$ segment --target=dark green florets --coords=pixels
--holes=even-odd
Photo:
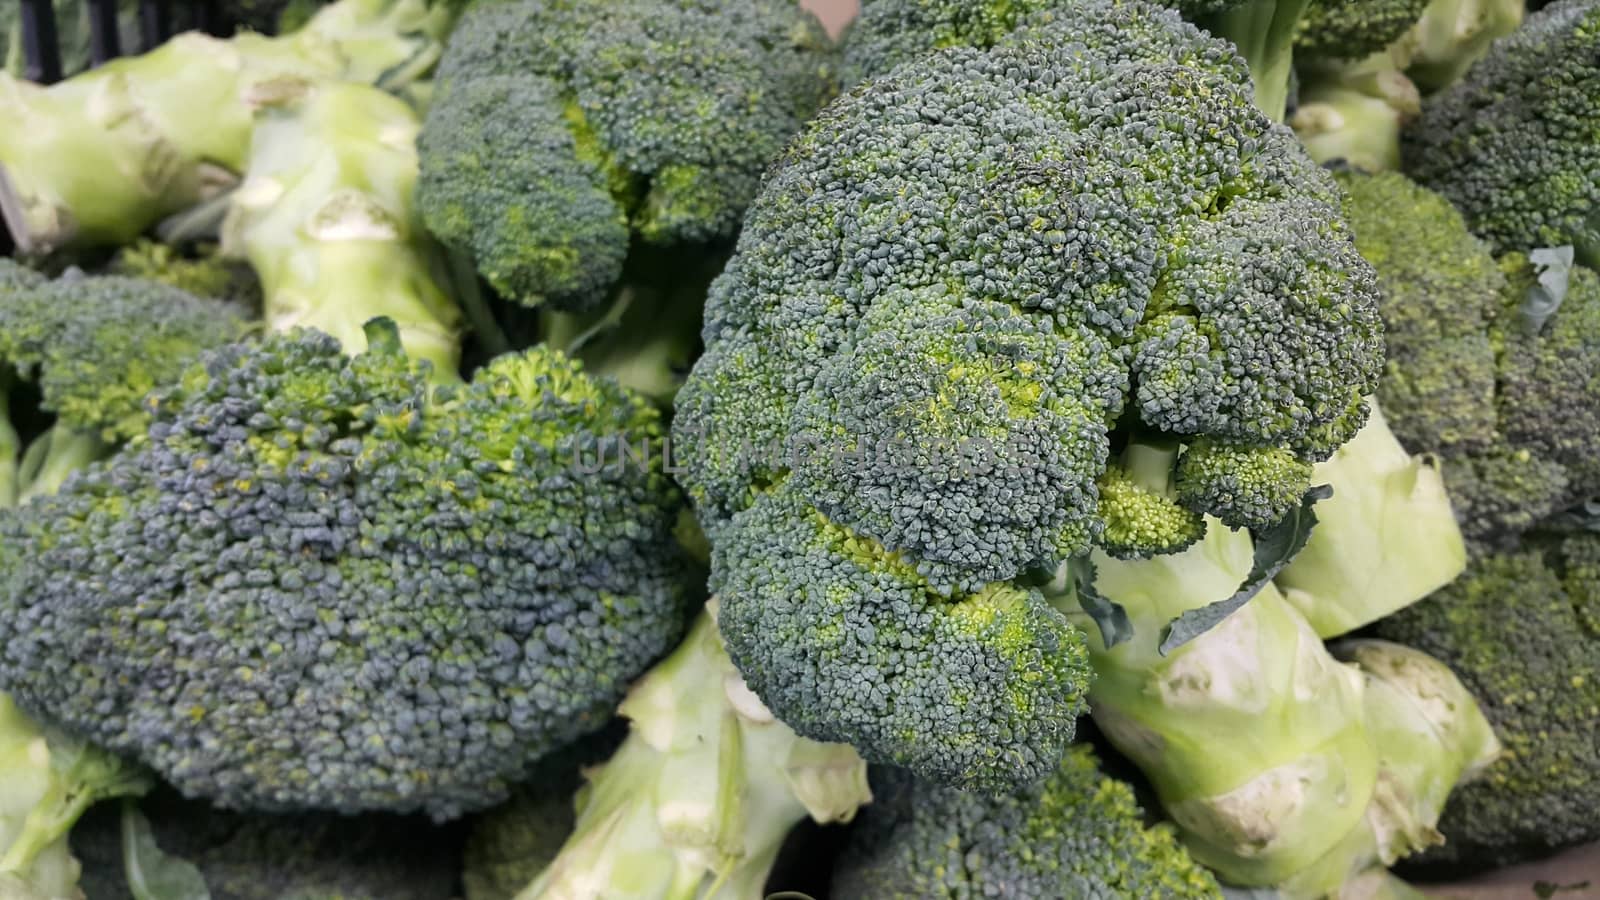
[[[1571,504],[1600,493],[1600,393],[1592,389],[1600,375],[1600,275],[1579,265],[1571,269],[1563,299],[1551,317],[1538,323],[1527,314],[1531,295],[1538,285],[1538,271],[1524,254],[1507,254],[1497,263],[1443,198],[1397,174],[1339,176],[1350,194],[1347,210],[1360,249],[1379,272],[1390,357],[1378,394],[1395,434],[1409,450],[1439,456],[1445,481],[1466,537],[1482,541],[1510,537]]]
[[[460,389],[432,387],[426,365],[405,358],[391,327],[369,327],[370,351],[351,358],[325,334],[296,332],[214,352],[151,402],[155,421],[140,443],[0,525],[0,684],[27,708],[144,761],[186,793],[240,808],[426,811],[444,817],[495,803],[532,759],[603,723],[633,677],[673,644],[686,616],[685,564],[673,538],[679,496],[661,469],[661,421],[653,406],[544,349],[498,358]],[[653,445],[647,463],[622,456],[646,443]]]
[[[1298,60],[1357,60],[1382,50],[1401,37],[1419,20],[1429,0],[1313,0],[1301,18],[1294,48]]]
[[[280,816],[221,811],[202,801],[186,800],[167,790],[140,801],[139,808],[161,853],[193,866],[204,879],[209,900],[451,900],[458,895],[455,886],[461,870],[461,828],[435,825],[425,819],[387,815],[348,817],[327,814]],[[72,849],[83,865],[82,890],[95,900],[127,900],[161,894],[159,886],[145,882],[140,893],[130,889],[120,804],[96,806],[72,831]]]
[[[1130,786],[1102,774],[1092,749],[1082,744],[1071,749],[1053,775],[1038,784],[994,799],[919,782],[903,772],[874,771],[874,802],[866,808],[833,878],[833,896],[842,900],[954,900],[960,898],[1003,897],[1018,900],[1159,898],[1219,898],[1222,892],[1210,873],[1188,856],[1168,825],[1146,827]]]
[[[895,760],[931,777],[990,786],[1042,777],[1057,758],[1082,689],[1066,660],[1016,694],[1018,656],[982,651],[982,679],[957,692],[949,660],[922,658],[941,643],[934,614],[919,634],[896,609],[956,607],[987,590],[1017,596],[1015,623],[1036,632],[1022,644],[1033,655],[1067,643],[1065,625],[1014,584],[1024,573],[1103,546],[1134,556],[1182,549],[1201,534],[1203,513],[1240,510],[1219,484],[1190,498],[1218,509],[1106,490],[1107,478],[1134,431],[1178,444],[1203,439],[1308,463],[1329,453],[1359,427],[1383,354],[1372,274],[1345,234],[1335,184],[1253,106],[1246,68],[1228,48],[1162,9],[1116,0],[1065,7],[989,52],[957,47],[904,64],[835,101],[792,145],[750,212],[735,255],[707,300],[706,351],[677,399],[676,449],[713,546],[730,654],[757,693],[803,736],[853,742],[869,760]],[[891,668],[872,668],[873,696],[861,696],[852,674],[828,691],[840,666],[815,650],[800,606],[766,589],[778,583],[831,588],[827,617],[904,646]],[[920,586],[866,564],[836,565],[833,551],[772,548],[824,527],[877,547]],[[933,726],[885,727],[884,709]],[[1157,479],[1165,486],[1177,454],[1171,453]],[[866,600],[867,583],[890,599]],[[762,499],[779,482],[783,499]]]
[[[1407,173],[1459,206],[1475,232],[1504,253],[1572,243],[1588,266],[1600,266],[1600,3],[1595,0],[1561,0],[1531,15],[1517,31],[1502,39],[1458,83],[1427,101],[1422,115],[1404,131],[1403,159]]]
[[[1178,463],[1175,482],[1180,503],[1190,508],[1207,509],[1229,527],[1266,528],[1280,521],[1300,503],[1311,480],[1312,465],[1282,448],[1259,449],[1233,446],[1210,441],[1198,441],[1186,448]]]
[[[819,24],[790,0],[726,3],[697,0],[498,0],[474,5],[458,23],[439,67],[440,90],[420,136],[419,206],[431,231],[473,257],[481,273],[499,293],[522,303],[576,310],[595,307],[618,277],[632,235],[650,243],[701,242],[732,236],[769,162],[833,90],[834,54]]]
[[[1417,647],[1449,665],[1477,699],[1507,751],[1482,778],[1456,788],[1438,825],[1448,841],[1431,858],[1486,866],[1543,855],[1555,849],[1600,838],[1600,783],[1595,773],[1600,770],[1600,534],[1582,533],[1568,537],[1534,536],[1517,548],[1475,559],[1461,578],[1426,600],[1378,623],[1381,636]]]
[[[783,721],[805,738],[854,744],[876,760],[911,768],[943,782],[986,789],[1049,772],[1085,707],[1089,673],[1084,638],[1034,590],[999,584],[952,597],[933,588],[902,555],[826,520],[787,484],[765,495],[738,516],[713,545],[713,589],[722,601],[718,623],[731,657],[770,707],[785,710]]]
[[[237,339],[244,331],[244,322],[234,309],[155,282],[127,277],[93,277],[71,274],[51,281],[0,259],[0,384],[8,367],[22,380],[34,383],[40,395],[39,407],[71,429],[93,433],[107,441],[123,440],[144,431],[143,397],[152,389],[176,377],[202,350]]]

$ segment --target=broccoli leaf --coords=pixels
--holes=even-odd
[[[164,852],[157,844],[151,824],[132,801],[123,806],[121,824],[124,867],[129,889],[135,900],[212,900],[202,873],[192,863]]]
[[[1095,586],[1096,571],[1093,562],[1085,559],[1075,572],[1076,594],[1083,611],[1098,625],[1104,644],[1108,649],[1131,638],[1135,632],[1124,607],[1101,594]]]
[[[1313,507],[1319,502],[1332,496],[1334,490],[1328,485],[1315,485],[1304,494],[1299,506],[1278,523],[1255,534],[1253,565],[1240,588],[1230,597],[1183,613],[1172,621],[1165,630],[1159,651],[1164,656],[1214,627],[1250,600],[1269,582],[1306,546],[1317,520]]]

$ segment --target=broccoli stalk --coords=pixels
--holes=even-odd
[[[1127,611],[1133,638],[1110,647],[1090,628],[1090,656],[1097,676],[1090,693],[1092,715],[1106,737],[1145,772],[1192,854],[1233,884],[1277,887],[1289,897],[1322,897],[1374,864],[1386,864],[1431,843],[1444,796],[1462,773],[1482,766],[1492,754],[1492,737],[1475,704],[1444,667],[1419,653],[1355,654],[1363,669],[1338,663],[1298,612],[1271,583],[1215,627],[1165,655],[1158,650],[1164,626],[1178,615],[1231,594],[1253,566],[1254,547],[1250,535],[1210,519],[1206,537],[1182,553],[1131,562],[1096,553],[1097,590]]]
[[[1302,17],[1311,5],[1312,0],[1247,0],[1231,7],[1201,18],[1200,24],[1215,35],[1232,41],[1249,66],[1255,89],[1255,102],[1262,112],[1277,122],[1284,119],[1290,91],[1294,45]]]
[[[712,600],[677,650],[640,679],[618,709],[631,723],[630,734],[611,759],[591,773],[576,797],[577,827],[553,862],[517,896],[519,900],[604,894],[609,897],[738,898],[762,896],[762,888],[784,837],[805,815],[820,823],[847,822],[871,799],[864,762],[851,746],[803,740],[776,718],[745,685],[724,650],[714,622],[718,606]]]
[[[420,121],[408,105],[375,88],[355,83],[312,83],[288,78],[259,86],[251,98],[258,109],[246,175],[223,225],[223,252],[247,257],[262,282],[264,322],[275,331],[307,326],[331,334],[352,354],[366,347],[365,323],[383,317],[396,323],[407,353],[431,363],[435,380],[458,381],[460,311],[443,286],[448,282],[438,250],[418,223],[413,200],[418,167],[414,143]]]
[[[6,696],[0,694],[0,893],[11,900],[54,900],[83,896],[77,889],[79,866],[67,844],[67,831],[90,805],[104,799],[144,794],[153,783],[143,771],[102,750],[35,723]]]
[[[1309,154],[1320,163],[1341,160],[1358,169],[1371,172],[1394,170],[1400,167],[1400,134],[1402,126],[1420,113],[1421,98],[1415,85],[1396,67],[1388,53],[1380,53],[1347,67],[1312,72],[1302,70],[1299,103],[1289,122]]]
[[[1515,31],[1522,22],[1526,5],[1520,0],[1432,0],[1412,29],[1397,42],[1393,49],[1404,61],[1405,74],[1422,90],[1429,93],[1442,90],[1457,81],[1475,63],[1485,55],[1494,41]]]
[[[1306,546],[1276,577],[1275,584],[1289,603],[1300,611],[1321,638],[1342,635],[1412,604],[1453,580],[1466,568],[1466,547],[1438,469],[1431,459],[1410,455],[1393,435],[1375,400],[1369,400],[1372,410],[1367,425],[1350,441],[1314,469],[1314,481],[1334,487],[1333,496],[1316,506],[1319,522]]]
[[[256,84],[285,75],[401,85],[427,70],[438,57],[439,43],[453,18],[446,4],[429,4],[424,0],[343,0],[318,14],[299,33],[276,39],[245,32],[225,42],[191,31],[142,56],[124,58],[47,88],[0,73],[0,118],[8,123],[0,137],[0,212],[22,252],[46,252],[66,245],[124,244],[164,217],[206,199],[231,185],[248,156],[253,116],[245,97]]]

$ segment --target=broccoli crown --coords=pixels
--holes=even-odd
[[[72,430],[94,432],[109,441],[125,440],[143,431],[146,421],[141,401],[150,390],[174,379],[204,349],[236,340],[244,331],[244,320],[231,308],[152,281],[118,276],[86,277],[74,273],[52,281],[0,259],[0,369],[8,367],[38,387],[40,407]]]
[[[1361,424],[1383,357],[1375,281],[1346,234],[1333,181],[1253,107],[1247,70],[1231,50],[1163,9],[1114,0],[1079,5],[991,51],[957,47],[904,64],[835,101],[791,146],[751,210],[733,258],[707,299],[706,350],[678,397],[674,444],[709,537],[725,546],[713,568],[731,654],[757,693],[802,736],[854,743],[865,757],[975,783],[1042,777],[1068,738],[1080,691],[1049,688],[1058,698],[1034,709],[1043,682],[1075,677],[1076,656],[1035,675],[1032,657],[1078,646],[1049,613],[1008,582],[1033,568],[1086,552],[1109,535],[1124,556],[1173,551],[1199,537],[1202,512],[1260,510],[1308,487],[1308,467],[1264,460],[1312,460],[1331,452]],[[961,689],[947,659],[916,660],[951,639],[936,634],[950,608],[994,585],[1034,634],[982,666],[984,694]],[[1119,453],[1134,433],[1210,443],[1249,462],[1247,473],[1190,465],[1176,493],[1198,510],[1105,483],[1164,484],[1171,473],[1124,473]],[[822,631],[780,624],[827,611],[841,640],[910,644],[848,691],[834,689],[839,653],[815,648]],[[829,601],[822,607],[766,595],[777,561],[753,547],[798,542],[784,557],[807,565],[785,577]],[[819,528],[882,548],[882,562],[863,565],[811,537]],[[921,634],[905,632],[898,610],[911,603],[938,611]],[[887,707],[929,726],[883,728]],[[926,582],[906,599],[907,572]],[[758,499],[782,482],[782,498]],[[866,584],[890,595],[869,601]]]
[[[1600,1],[1563,0],[1529,16],[1518,30],[1494,43],[1489,52],[1459,82],[1426,102],[1422,114],[1404,130],[1403,157],[1406,171],[1424,185],[1438,191],[1461,209],[1474,231],[1502,251],[1525,251],[1544,246],[1574,245],[1588,265],[1600,267]]]
[[[768,163],[832,91],[833,49],[818,23],[791,0],[605,0],[501,0],[473,5],[458,24],[441,61],[438,78],[441,86],[418,141],[422,164],[417,199],[428,227],[445,242],[469,253],[486,279],[502,295],[527,304],[579,310],[597,305],[618,276],[632,235],[652,244],[731,237]]]
[[[1458,787],[1451,795],[1439,825],[1448,842],[1430,858],[1498,864],[1545,854],[1556,848],[1600,838],[1600,782],[1594,775],[1600,768],[1600,533],[1584,532],[1567,536],[1535,535],[1515,548],[1476,558],[1461,577],[1426,600],[1377,623],[1380,635],[1421,649],[1449,665],[1474,694],[1507,750],[1483,777]]]
[[[1468,233],[1464,220],[1443,197],[1393,173],[1370,175],[1347,173],[1339,176],[1350,197],[1346,208],[1360,250],[1378,270],[1389,355],[1378,395],[1395,434],[1410,451],[1431,453],[1442,459],[1444,476],[1465,535],[1479,542],[1517,534],[1570,504],[1600,492],[1600,396],[1591,387],[1600,375],[1600,275],[1581,266],[1570,269],[1565,295],[1552,317],[1537,323],[1524,314],[1539,274],[1527,257],[1515,252],[1495,261],[1486,245]]]
[[[1293,49],[1297,57],[1313,60],[1357,60],[1382,50],[1401,37],[1419,20],[1430,0],[1316,0],[1309,4],[1300,20]]]
[[[672,536],[681,504],[656,452],[641,460],[640,443],[660,441],[660,417],[652,405],[545,348],[495,359],[461,388],[431,388],[426,364],[409,361],[388,324],[369,328],[370,351],[351,358],[328,335],[300,330],[214,351],[150,403],[155,418],[142,442],[1,523],[0,682],[26,707],[148,763],[184,792],[236,808],[424,811],[445,817],[498,801],[530,760],[603,723],[630,680],[673,644],[687,615],[686,563]]]
[[[186,800],[168,788],[140,801],[139,812],[149,824],[149,835],[162,853],[192,865],[204,879],[209,900],[452,900],[461,868],[460,827],[436,825],[424,818],[374,814],[355,817],[321,814],[278,815],[237,813],[217,809],[204,801]],[[83,864],[82,890],[95,900],[129,900],[151,896],[152,885],[146,882],[138,892],[129,885],[123,811],[115,804],[93,808],[71,832],[72,849]]]
[[[731,657],[765,702],[797,733],[815,740],[854,744],[881,761],[907,767],[940,781],[986,788],[1049,771],[1084,711],[1089,669],[1083,636],[1035,590],[999,583],[956,597],[935,589],[899,553],[828,520],[787,483],[742,511],[713,544],[712,565],[722,606],[718,624]]]
[[[840,900],[870,900],[1002,897],[1032,900],[1066,897],[1103,900],[1134,897],[1217,898],[1223,895],[1210,873],[1187,855],[1169,825],[1146,826],[1130,786],[1102,774],[1092,748],[1076,744],[1047,779],[1033,786],[992,798],[922,783],[902,772],[874,770],[874,802],[866,808],[834,873],[833,895]]]

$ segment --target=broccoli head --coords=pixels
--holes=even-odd
[[[1382,50],[1407,33],[1420,20],[1429,0],[1314,0],[1306,9],[1300,21],[1294,48],[1297,62],[1324,60],[1356,60]]]
[[[417,197],[426,225],[444,242],[467,254],[494,289],[511,301],[574,310],[596,307],[619,276],[632,237],[650,243],[698,242],[732,236],[768,164],[832,90],[833,53],[821,26],[792,0],[713,2],[705,0],[499,0],[474,5],[458,23],[439,66],[440,89],[419,138],[422,171]]]
[[[1375,280],[1348,237],[1334,183],[1252,104],[1247,71],[1232,51],[1166,10],[1115,0],[1069,7],[989,51],[955,47],[899,66],[835,101],[790,147],[750,212],[733,258],[707,299],[706,350],[677,399],[674,449],[715,551],[712,579],[731,656],[776,714],[807,738],[854,743],[870,761],[893,762],[938,780],[997,787],[1047,775],[1071,734],[1085,685],[1080,641],[1025,583],[1031,572],[1098,547],[1128,558],[1177,550],[1199,538],[1206,512],[1252,527],[1279,520],[1309,487],[1310,462],[1327,456],[1360,426],[1383,359]],[[1145,440],[1193,446],[1193,458],[1128,451]]]
[[[146,762],[186,794],[257,810],[424,811],[443,817],[496,803],[532,759],[605,722],[630,680],[673,645],[687,617],[686,563],[672,535],[681,507],[658,453],[641,457],[640,444],[661,441],[660,416],[651,404],[543,348],[496,359],[461,388],[431,385],[427,366],[405,356],[391,322],[368,326],[369,351],[350,358],[327,334],[298,330],[216,350],[149,402],[155,419],[138,444],[3,521],[0,556],[0,682],[27,709]]]
[[[1421,116],[1404,131],[1403,160],[1407,173],[1459,206],[1474,231],[1503,253],[1571,243],[1587,266],[1600,267],[1600,3],[1595,0],[1561,0],[1528,17],[1520,29],[1499,41],[1460,81],[1426,103]]]
[[[1549,316],[1538,301],[1545,296],[1537,268],[1525,254],[1511,253],[1496,261],[1445,199],[1395,173],[1371,175],[1348,173],[1339,176],[1350,197],[1346,208],[1359,249],[1379,272],[1389,357],[1378,393],[1393,430],[1409,451],[1436,455],[1465,536],[1479,542],[1513,536],[1568,506],[1600,492],[1600,396],[1590,388],[1600,374],[1600,274],[1580,266],[1571,267],[1560,303]]]
[[[1600,838],[1600,783],[1594,775],[1600,768],[1600,533],[1584,532],[1566,536],[1538,534],[1511,548],[1474,559],[1463,576],[1428,599],[1378,623],[1379,634],[1426,651],[1451,666],[1476,697],[1507,751],[1482,778],[1459,787],[1451,796],[1439,825],[1447,842],[1427,857],[1440,863],[1493,865],[1544,855],[1555,849]]]
[[[1115,897],[1220,898],[1223,894],[1211,874],[1187,855],[1169,825],[1147,826],[1130,786],[1103,774],[1092,748],[1076,744],[1044,782],[993,798],[921,783],[905,772],[879,769],[873,772],[874,803],[866,808],[834,873],[833,896],[842,900],[869,900],[1002,897],[1032,900]]]
[[[147,392],[173,379],[204,350],[239,338],[246,327],[239,313],[224,304],[203,300],[157,282],[127,277],[88,277],[74,270],[55,281],[0,258],[0,507],[55,488],[70,472],[143,431],[147,419],[141,403]]]

